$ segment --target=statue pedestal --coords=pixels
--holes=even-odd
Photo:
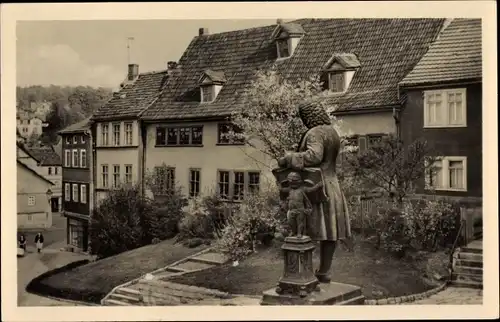
[[[292,237],[287,237],[282,247],[284,254],[284,273],[278,283],[277,287],[264,292],[261,305],[358,305],[364,303],[364,297],[359,287],[351,285],[339,283],[320,284],[314,274],[313,269],[312,257],[315,246],[310,238],[306,236],[302,238]]]

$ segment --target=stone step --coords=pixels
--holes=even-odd
[[[127,287],[120,287],[114,291],[116,292],[114,293],[121,294],[131,296],[140,296],[141,294],[140,292],[135,289]]]
[[[128,306],[131,304],[117,300],[111,299],[109,298],[105,300],[104,303],[107,306]]]
[[[483,261],[483,257],[482,254],[472,253],[468,253],[460,251],[458,255],[458,258],[461,259],[473,261],[478,261],[482,262]]]
[[[214,267],[214,264],[209,263],[205,263],[193,261],[191,259],[187,261],[174,266],[172,268],[176,269],[180,269],[186,271],[193,271],[206,269]]]
[[[458,259],[456,263],[457,266],[475,267],[483,267],[483,265],[482,261],[472,261],[468,260]]]
[[[471,281],[478,282],[482,283],[483,279],[483,276],[481,275],[477,275],[461,273],[453,273],[452,276],[452,280],[463,281]]]
[[[466,253],[477,254],[482,254],[482,252],[483,252],[481,248],[471,247],[463,247],[460,252]]]
[[[457,287],[468,288],[479,289],[483,289],[483,285],[482,282],[469,281],[461,280],[452,280],[451,283],[452,286]]]
[[[471,267],[458,265],[454,267],[454,272],[458,274],[468,274],[482,276],[483,274],[483,269],[479,267]]]
[[[169,289],[181,291],[189,293],[204,294],[202,295],[221,298],[232,298],[228,293],[216,290],[210,289],[194,286],[175,283],[167,281],[154,280],[152,281],[142,281],[137,284],[146,284],[146,283],[150,285],[159,287],[163,289]]]
[[[165,296],[167,298],[174,297],[179,298],[184,298],[190,300],[200,300],[204,299],[207,295],[182,290],[178,290],[169,288],[164,288],[158,285],[146,284],[141,283],[137,286],[145,298],[146,294],[155,293],[157,297],[161,297]]]
[[[348,300],[347,300],[334,304],[336,305],[364,305],[365,298],[366,297],[362,295]]]
[[[207,253],[201,254],[194,257],[192,257],[188,260],[199,262],[216,265],[220,265],[226,263],[228,260],[227,256],[224,255],[219,253],[209,252]]]
[[[179,265],[174,265],[176,266],[172,266],[165,268],[165,272],[178,273],[190,272],[188,271],[190,270],[183,269],[179,267],[177,266]]]
[[[148,306],[172,306],[183,305],[183,302],[187,302],[186,299],[175,296],[170,295],[163,292],[159,292],[158,290],[151,289],[149,290],[143,290],[143,305]]]
[[[133,303],[137,304],[137,303],[141,302],[141,300],[140,296],[130,296],[122,294],[116,293],[112,293],[109,298],[116,300],[117,300],[130,303],[133,304]]]

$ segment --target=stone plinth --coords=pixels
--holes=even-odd
[[[362,294],[360,287],[352,285],[332,282],[328,284],[321,283],[319,289],[314,291],[303,297],[291,294],[277,294],[275,288],[265,291],[260,304],[263,305],[363,305],[365,298]]]
[[[304,297],[315,289],[319,283],[313,272],[313,266],[312,257],[315,246],[310,238],[306,236],[301,238],[293,237],[287,237],[282,247],[284,258],[284,272],[275,290],[277,294],[285,294],[296,295]]]

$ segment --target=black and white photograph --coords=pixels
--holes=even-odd
[[[444,2],[433,15],[418,14],[418,8],[440,3],[420,1],[404,14],[348,15],[347,2],[314,15],[300,10],[316,3],[295,3],[293,15],[278,10],[289,3],[227,3],[233,8],[241,7],[239,14],[204,15],[199,3],[177,3],[180,16],[147,18],[143,13],[155,15],[154,7],[134,12],[128,4],[26,4],[17,6],[16,13],[46,7],[41,19],[10,19],[8,29],[4,21],[15,4],[2,5],[2,272],[7,255],[13,274],[1,273],[14,285],[1,288],[17,310],[48,307],[84,310],[108,308],[107,318],[120,319],[108,312],[126,315],[128,308],[167,310],[189,306],[221,310],[240,307],[251,313],[279,306],[273,316],[291,306],[346,306],[360,313],[379,306],[404,306],[421,317],[429,307],[440,314],[453,313],[450,304],[474,317],[498,315],[498,243],[496,111],[496,65],[490,66],[496,54],[495,23],[493,2],[483,2],[467,15],[468,0],[455,5]],[[110,11],[110,16],[82,14],[87,5]],[[52,309],[50,321],[65,319],[84,320],[85,313],[63,317]],[[14,172],[13,131],[14,103],[16,122],[16,163]],[[239,18],[251,4],[260,15]],[[328,319],[339,318],[335,307],[321,313]],[[170,16],[176,13],[168,3],[158,3]],[[206,2],[205,7],[221,7],[226,4]],[[67,12],[69,16],[53,19],[58,12]],[[447,15],[442,6],[458,10]],[[380,12],[383,4],[368,3]],[[8,55],[3,41],[10,38]],[[336,6],[332,1],[317,7]]]

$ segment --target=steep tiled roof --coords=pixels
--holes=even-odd
[[[481,19],[454,19],[444,30],[411,72],[402,80],[401,85],[407,85],[472,79],[477,79],[482,77],[482,44]]]
[[[60,156],[58,155],[52,147],[28,147],[27,149],[34,158],[39,161],[40,165],[45,166],[61,166],[62,164]]]
[[[67,134],[71,133],[82,132],[90,128],[90,121],[91,117],[89,117],[87,118],[74,124],[70,125],[67,127],[63,129],[58,132],[60,134]]]
[[[222,71],[214,71],[210,69],[208,69],[204,71],[204,73],[203,77],[205,76],[207,77],[213,82],[223,83],[226,82],[226,78],[224,72]]]
[[[52,185],[54,185],[55,184],[51,181],[47,179],[28,166],[22,162],[18,160],[17,159],[17,164],[22,167],[29,171],[30,172],[37,177]]]
[[[31,150],[29,150],[23,142],[21,142],[17,141],[16,144],[18,148],[24,152],[29,156],[35,160],[37,162],[41,162],[41,159],[33,154]]]
[[[168,74],[166,70],[165,71],[141,73],[133,83],[127,84],[104,105],[97,110],[92,116],[92,120],[100,121],[123,118],[130,118],[137,117],[159,94],[162,87],[167,80]]]
[[[355,54],[361,65],[353,78],[348,91],[342,95],[333,95],[328,99],[332,105],[337,105],[340,110],[369,108],[399,104],[397,93],[397,84],[419,60],[441,29],[444,19],[302,19],[293,22],[301,25],[305,32],[292,57],[284,60],[276,61],[276,48],[270,37],[276,25],[194,37],[179,62],[180,68],[175,77],[171,77],[159,99],[142,113],[142,118],[148,120],[195,118],[229,116],[232,111],[242,108],[242,95],[255,77],[255,71],[274,68],[287,79],[295,81],[319,74],[324,66],[334,53],[348,53]],[[200,103],[200,95],[197,81],[205,69],[223,70],[227,80],[213,103]]]

